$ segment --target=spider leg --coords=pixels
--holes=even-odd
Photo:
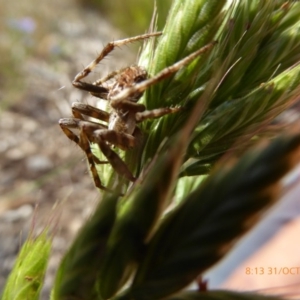
[[[98,172],[95,165],[94,156],[90,148],[90,145],[87,137],[84,131],[82,129],[80,132],[80,142],[81,140],[80,146],[82,149],[86,154],[90,168],[94,181],[96,187],[107,191],[112,192],[112,190],[111,190],[106,187],[102,185]]]
[[[59,124],[61,127],[63,131],[69,139],[73,141],[85,152],[90,168],[91,173],[93,177],[94,181],[96,187],[104,190],[112,192],[113,191],[109,189],[102,185],[101,181],[96,168],[95,162],[95,158],[97,159],[96,163],[107,163],[109,162],[99,161],[97,157],[95,157],[90,148],[90,144],[87,136],[84,130],[80,130],[79,138],[76,134],[75,134],[68,128],[74,128],[78,129],[78,122],[82,122],[84,121],[74,119],[70,119],[64,118],[66,119],[61,119],[59,120]],[[87,123],[89,122],[84,122]]]
[[[83,115],[87,116],[104,121],[104,122],[108,122],[110,114],[105,111],[102,110],[97,108],[90,105],[84,104],[79,102],[75,102],[73,103],[72,104],[72,113],[74,117],[83,120],[85,120],[83,116]]]
[[[135,138],[129,134],[117,132],[113,130],[103,129],[99,129],[100,125],[79,119],[72,118],[70,119],[65,118],[60,120],[59,123],[65,134],[73,141],[77,143],[86,154],[95,183],[98,188],[101,183],[94,163],[108,163],[105,161],[100,161],[95,157],[91,151],[89,141],[99,145],[100,149],[117,173],[132,181],[136,180],[127,166],[119,156],[118,154],[113,151],[107,143],[112,144],[123,150],[126,150],[131,147],[135,147]],[[79,138],[68,128],[75,128],[80,130],[80,138]],[[97,177],[95,174],[96,171]]]
[[[85,130],[90,133],[89,134],[91,141],[97,143],[99,142],[99,136],[103,140],[110,144],[111,144],[125,151],[136,146],[136,142],[135,138],[131,135],[123,132],[118,132],[114,130],[105,129],[91,130],[90,129],[88,125],[84,130]]]
[[[59,124],[61,128],[67,137],[74,142],[85,152],[84,146],[81,145],[81,141],[80,138],[70,129],[78,129],[80,130],[83,126],[82,122],[83,123],[87,123],[90,130],[97,130],[100,128],[106,129],[106,127],[101,124],[88,121],[82,121],[81,119],[69,118],[64,118],[59,120]],[[92,155],[94,156],[94,160],[96,164],[105,164],[109,162],[107,161],[102,161],[97,158],[93,153]]]
[[[105,82],[114,77],[118,74],[124,70],[125,69],[119,69],[121,70],[113,71],[106,76],[105,76],[102,78],[97,80],[92,84],[95,85],[101,85]]]
[[[115,96],[111,97],[111,102],[115,101],[116,102],[129,97],[133,94],[138,92],[140,93],[144,92],[147,88],[174,74],[175,73],[180,69],[190,63],[199,56],[204,53],[210,50],[216,43],[217,42],[212,42],[194,52],[181,60],[170,66],[160,71],[159,73],[152,77],[139,83],[132,87],[125,89],[121,92]]]
[[[183,109],[180,107],[173,107],[175,108],[168,107],[164,107],[166,108],[161,108],[150,110],[144,110],[146,111],[136,113],[135,117],[137,122],[139,123],[145,120],[146,119],[158,118],[168,114],[175,113]]]
[[[78,128],[76,124],[77,123],[74,123],[72,118],[64,118],[59,120],[59,124],[62,130],[69,139],[77,144],[81,147],[80,144],[80,140],[78,136],[71,130],[68,128]]]
[[[73,139],[71,135],[69,136],[66,132],[68,131],[72,133],[72,134],[76,136],[76,134],[72,132],[73,131],[69,129],[78,129],[82,131],[83,127],[86,132],[92,132],[101,129],[106,129],[107,127],[99,123],[92,122],[77,118],[64,118],[59,120],[59,124],[67,136],[73,141],[77,143],[77,139]]]
[[[115,47],[119,47],[127,44],[133,42],[149,38],[155,36],[161,35],[161,32],[157,32],[155,33],[150,33],[120,40],[114,41],[115,42],[110,42],[106,45],[98,56],[87,66],[80,72],[76,76],[72,83],[77,88],[91,92],[96,94],[106,99],[105,95],[107,95],[108,90],[102,86],[98,85],[106,79],[100,79],[94,84],[88,83],[81,80],[89,75],[99,62],[106,57],[110,52],[114,50]],[[110,78],[115,74],[111,74],[105,77]]]
[[[102,152],[105,156],[115,171],[120,175],[126,178],[131,181],[135,181],[136,179],[131,172],[125,163],[116,152],[113,151],[107,142],[111,143],[119,147],[124,149],[128,148],[127,143],[130,142],[133,146],[134,142],[134,137],[126,134],[121,134],[112,130],[98,130],[93,133],[93,141],[98,144]],[[121,146],[122,143],[122,148]]]
[[[114,71],[110,73],[106,76],[100,79],[99,79],[92,84],[93,85],[93,89],[95,89],[94,86],[99,86],[102,88],[103,88],[102,84],[112,78],[123,71],[123,69],[116,71]],[[103,99],[108,100],[108,91],[107,88],[105,92],[101,92],[99,93],[94,91],[94,92],[90,90],[88,91],[94,96]],[[90,85],[89,82],[88,85]],[[96,89],[97,91],[97,88]]]
[[[122,109],[126,111],[135,112],[133,113],[141,112],[145,111],[146,108],[145,105],[139,103],[133,102],[129,100],[123,99],[119,99],[121,100],[114,100],[110,102],[111,107],[115,109]]]

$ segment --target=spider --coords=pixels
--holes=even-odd
[[[182,107],[167,107],[150,110],[146,109],[145,105],[137,103],[147,88],[165,78],[170,76],[212,47],[213,43],[207,45],[176,63],[171,66],[164,69],[153,77],[149,78],[146,70],[142,66],[133,65],[111,73],[93,83],[83,81],[93,70],[115,47],[119,47],[129,43],[161,35],[159,31],[111,42],[106,45],[98,56],[92,62],[76,75],[72,83],[74,87],[90,92],[94,96],[109,102],[111,110],[110,113],[89,105],[76,102],[72,104],[72,110],[73,118],[64,118],[59,120],[59,125],[67,137],[74,142],[85,152],[96,187],[108,191],[112,191],[103,185],[96,168],[96,164],[109,163],[118,174],[134,182],[136,179],[125,163],[120,157],[112,148],[113,146],[125,151],[136,146],[138,142],[139,137],[137,124],[147,119],[158,118],[168,114],[175,113],[179,111]],[[92,153],[90,145],[92,143],[97,144],[108,161],[101,161]],[[108,123],[105,125],[88,120],[86,117],[90,117]],[[79,129],[79,135],[76,135],[72,130]]]

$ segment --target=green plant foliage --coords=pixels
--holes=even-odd
[[[18,257],[8,279],[1,299],[4,300],[23,300],[28,299],[32,300],[39,299],[39,295],[43,284],[43,281],[46,270],[51,248],[51,240],[47,236],[47,232],[44,232],[36,238],[29,237],[22,247]]]
[[[236,163],[232,167],[232,163],[218,166],[210,175],[195,191],[191,193],[171,212],[162,221],[157,231],[149,242],[144,258],[138,268],[132,284],[125,299],[160,299],[173,293],[183,288],[193,281],[200,274],[217,262],[225,254],[231,246],[233,241],[255,223],[255,216],[277,199],[277,194],[280,186],[279,181],[295,163],[300,157],[300,134],[280,137],[263,150],[258,148],[247,153]]]

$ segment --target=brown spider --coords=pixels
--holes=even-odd
[[[101,189],[111,191],[102,184],[96,168],[96,164],[109,163],[118,174],[133,182],[136,179],[125,163],[120,157],[112,148],[113,145],[125,151],[137,145],[138,141],[138,129],[137,124],[147,119],[161,117],[165,115],[179,111],[181,107],[168,107],[149,110],[142,104],[137,103],[146,89],[150,86],[175,73],[182,67],[189,63],[198,56],[212,47],[214,43],[209,44],[171,66],[164,69],[152,78],[148,78],[147,72],[144,68],[134,65],[111,73],[93,83],[89,83],[82,81],[94,69],[97,64],[115,48],[136,41],[146,39],[150,37],[161,35],[159,31],[158,33],[151,33],[108,43],[104,48],[97,58],[93,61],[79,73],[76,76],[72,83],[77,88],[90,92],[94,96],[109,101],[112,112],[110,113],[99,109],[92,106],[76,102],[72,104],[72,110],[73,118],[64,118],[59,120],[59,124],[68,138],[78,144],[85,153],[89,162],[90,168],[96,187]],[[108,161],[100,161],[91,151],[90,143],[96,143]],[[108,123],[108,126],[87,120],[84,116],[91,117]],[[79,129],[79,136],[77,136],[71,129]]]

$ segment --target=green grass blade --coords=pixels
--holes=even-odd
[[[22,247],[13,269],[10,274],[7,280],[1,300],[38,300],[46,271],[51,248],[51,239],[47,236],[47,232],[45,231],[36,238],[29,237]]]

